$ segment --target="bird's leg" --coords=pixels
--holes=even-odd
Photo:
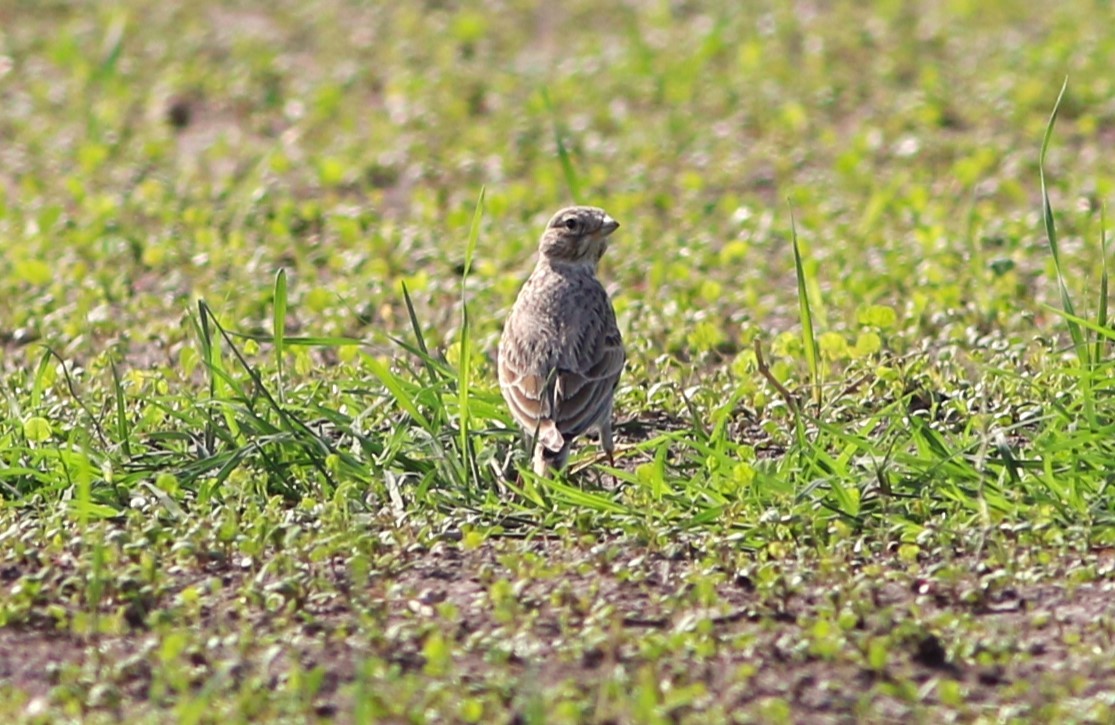
[[[567,462],[570,450],[570,445],[568,441],[565,441],[561,448],[556,451],[546,448],[543,444],[538,444],[535,450],[533,461],[533,467],[536,474],[540,476],[545,476],[550,473],[564,469]]]
[[[615,469],[616,465],[614,452],[615,446],[613,441],[611,423],[609,419],[601,425],[600,432],[600,439],[602,448],[606,454],[610,468]],[[611,474],[613,490],[618,488],[619,484],[616,476],[613,471]]]
[[[535,474],[539,476],[545,476],[547,468],[547,463],[545,454],[546,448],[539,443],[536,443],[532,460],[532,467]]]

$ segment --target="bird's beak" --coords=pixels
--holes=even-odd
[[[600,233],[603,237],[609,235],[617,229],[620,225],[611,217],[605,214],[602,223]]]

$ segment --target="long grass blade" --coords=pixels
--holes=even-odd
[[[476,202],[465,249],[465,255],[462,276],[462,286],[461,291],[463,301],[464,298],[464,284],[470,273],[478,242],[480,226],[482,219],[485,205],[486,187],[482,186]]]
[[[565,145],[555,109],[550,98],[548,90],[543,87],[542,92],[543,101],[552,120],[554,137],[560,164],[562,168],[569,194],[574,203],[581,203],[580,183]]]
[[[479,231],[484,209],[485,189],[482,186],[477,200],[466,245],[464,265],[461,280],[461,321],[457,377],[460,447],[464,477],[463,484],[466,492],[470,491],[469,477],[473,475],[474,461],[472,456],[469,435],[469,402],[471,382],[471,344],[470,327],[466,293],[466,285],[478,241]]]
[[[1042,200],[1044,225],[1055,268],[1060,296],[1063,308],[1070,316],[1074,316],[1075,312],[1061,263],[1059,245],[1054,217],[1048,190],[1045,169],[1045,160],[1055,124],[1067,86],[1068,80],[1066,76],[1055,103],[1045,130],[1039,156],[1039,172]],[[1075,348],[1082,363],[1087,365],[1090,361],[1088,349],[1079,325],[1069,319],[1067,326]]]
[[[1080,363],[1085,370],[1081,378],[1080,394],[1084,404],[1084,415],[1090,422],[1095,423],[1095,414],[1093,400],[1092,377],[1089,373],[1092,367],[1091,351],[1075,312],[1061,263],[1059,246],[1054,217],[1048,190],[1045,171],[1045,161],[1054,126],[1067,88],[1068,78],[1066,77],[1056,100],[1045,130],[1039,156],[1039,172],[1042,200],[1044,225],[1054,264],[1058,287],[1067,327]]]
[[[290,336],[282,335],[282,346],[284,350],[294,347],[331,347],[362,346],[367,344],[366,340],[341,336]],[[276,337],[270,334],[244,332],[229,330],[226,332],[232,337],[240,339],[248,339],[262,343],[276,343]]]
[[[50,362],[54,357],[53,350],[44,347],[44,351],[39,361],[34,374],[30,400],[32,409],[36,410],[41,406],[44,392],[48,384],[49,368]]]
[[[422,361],[427,373],[431,385],[437,384],[440,378],[439,373],[439,363],[430,353],[421,328],[414,305],[405,281],[401,283],[401,287],[407,312],[416,341],[417,349],[412,348],[401,340],[395,341],[409,351],[415,352]]]
[[[404,386],[397,376],[393,374],[387,366],[374,357],[369,355],[365,360],[367,365],[392,396],[398,405],[424,429],[431,433],[435,432],[429,421],[419,410],[414,398],[406,390]]]
[[[114,386],[115,407],[117,427],[117,435],[121,443],[125,456],[130,459],[132,455],[130,443],[130,432],[126,412],[125,399],[119,371],[116,365],[112,363],[111,368]]]
[[[1108,266],[1107,262],[1108,250],[1106,228],[1106,203],[1101,208],[1101,274],[1100,291],[1097,314],[1097,324],[1100,329],[1108,329],[1108,303],[1109,285]],[[1102,362],[1105,344],[1098,333],[1095,337],[1095,349],[1093,359],[1096,363]]]
[[[543,485],[554,493],[555,497],[577,507],[592,509],[596,511],[623,515],[630,514],[630,509],[612,498],[593,493],[552,479],[543,479]]]
[[[276,276],[273,297],[273,311],[272,330],[277,372],[279,399],[285,403],[285,387],[283,380],[284,342],[287,308],[287,278],[285,269],[280,269]]]
[[[813,390],[814,401],[819,408],[821,404],[822,384],[818,350],[814,329],[812,308],[808,291],[808,283],[802,259],[798,237],[796,230],[796,221],[791,207],[790,211],[792,242],[796,270],[799,308],[802,324],[802,337]]]
[[[1102,325],[1097,322],[1081,316],[1069,313],[1062,309],[1050,305],[1042,304],[1041,307],[1050,312],[1061,317],[1066,320],[1066,324],[1072,324],[1091,331],[1099,338],[1110,341],[1115,341],[1115,330],[1107,325]]]
[[[208,393],[210,399],[214,399],[216,395],[216,378],[213,372],[221,368],[212,342],[211,322],[209,318],[209,309],[204,300],[200,299],[197,302],[198,315],[194,322],[198,338],[198,342],[201,348],[201,360],[205,369],[208,373]]]

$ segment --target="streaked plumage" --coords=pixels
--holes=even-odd
[[[602,447],[611,459],[613,454],[612,425],[613,394],[626,359],[612,304],[596,276],[597,266],[618,224],[600,208],[580,206],[561,210],[552,217],[540,241],[538,262],[515,302],[500,339],[498,367],[501,390],[516,421],[535,439],[534,471],[542,476],[549,467],[562,468],[567,460],[572,440],[590,430],[598,428]]]

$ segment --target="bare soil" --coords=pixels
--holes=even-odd
[[[326,562],[315,571],[323,586],[279,597],[282,605],[251,599],[268,584],[238,567],[220,565],[182,577],[180,590],[219,579],[221,590],[204,602],[197,626],[219,638],[249,627],[262,638],[273,633],[281,651],[274,657],[220,643],[191,655],[199,686],[227,660],[233,678],[257,677],[277,687],[295,660],[305,669],[322,666],[326,676],[316,701],[318,715],[343,719],[362,662],[371,656],[397,665],[402,673],[424,671],[423,641],[435,627],[454,645],[454,665],[465,681],[482,685],[495,670],[534,684],[572,682],[591,689],[623,667],[632,673],[647,663],[676,685],[702,683],[712,701],[730,711],[778,697],[811,722],[854,720],[862,696],[876,687],[872,713],[888,712],[887,695],[876,688],[884,683],[956,681],[972,706],[994,708],[1007,702],[1037,705],[1067,692],[1079,698],[1115,690],[1113,582],[1106,576],[1084,583],[1070,584],[1073,560],[1053,562],[1048,570],[1065,573],[1066,579],[992,587],[980,584],[982,563],[972,559],[970,579],[944,584],[913,570],[932,571],[934,563],[885,562],[876,582],[856,570],[877,562],[850,562],[848,572],[815,573],[811,562],[787,560],[782,566],[791,585],[762,590],[747,572],[718,565],[712,557],[671,556],[615,541],[576,545],[504,538],[468,551],[451,542],[408,550],[390,570],[355,582],[345,561]],[[53,629],[47,616],[0,628],[0,682],[34,697],[47,696],[65,670],[111,672],[124,711],[149,706],[157,629],[147,615],[171,604],[177,594],[171,591],[127,619],[136,625],[124,633],[84,637]],[[817,641],[816,624],[843,610],[859,612],[838,652],[820,652],[807,644]],[[846,649],[903,628],[909,630],[876,669]],[[701,632],[702,652],[665,651],[652,661],[646,641],[655,635]],[[895,696],[892,716],[901,718],[908,705]],[[501,580],[509,583],[502,600],[492,592]],[[36,572],[4,572],[9,582]]]

